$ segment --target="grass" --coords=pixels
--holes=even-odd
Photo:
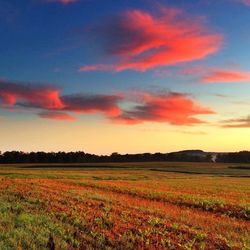
[[[57,249],[245,249],[250,249],[250,170],[246,164],[173,163],[162,163],[126,163],[92,164],[72,164],[4,165],[0,166],[0,249],[52,249],[53,243]]]

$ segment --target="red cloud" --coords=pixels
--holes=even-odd
[[[84,72],[100,71],[116,71],[116,67],[112,65],[98,64],[96,65],[87,65],[80,67],[79,71]]]
[[[191,125],[201,123],[205,123],[200,119],[193,117],[197,115],[210,114],[215,114],[211,109],[203,107],[192,100],[183,94],[173,93],[168,94],[160,95],[145,94],[143,100],[143,104],[138,105],[131,109],[132,110],[125,111],[119,116],[114,119],[115,122],[127,124],[136,124],[146,122],[165,122],[174,125]]]
[[[224,83],[235,82],[245,82],[249,81],[250,83],[250,73],[245,72],[238,70],[230,70],[216,69],[210,71],[202,77],[201,81],[207,83],[220,82]]]
[[[59,90],[54,88],[46,87],[39,87],[32,85],[25,85],[16,83],[0,81],[0,101],[2,101],[3,107],[10,107],[15,108],[16,106],[20,106],[28,108],[33,108],[45,110],[46,112],[39,115],[44,118],[62,118],[71,119],[70,115],[63,113],[58,113],[58,111],[64,111],[79,113],[102,113],[109,117],[118,116],[121,112],[119,105],[118,107],[118,102],[122,101],[123,97],[120,95],[93,95],[81,94],[75,95],[59,96]],[[48,110],[53,111],[57,111],[53,113],[46,111]]]
[[[178,63],[192,61],[204,58],[211,54],[217,52],[221,45],[223,39],[221,35],[211,32],[202,24],[199,18],[188,19],[183,12],[179,10],[168,8],[163,8],[157,17],[145,11],[135,10],[126,12],[118,18],[114,20],[101,29],[97,29],[99,36],[101,33],[101,38],[103,42],[105,51],[110,55],[117,59],[116,63],[105,65],[101,64],[95,65],[86,65],[81,67],[80,71],[108,70],[117,71],[121,71],[129,69],[140,71],[144,71],[156,67],[168,65],[174,65]]]
[[[58,120],[62,120],[71,121],[76,120],[76,118],[63,112],[43,112],[38,114],[41,118],[49,119]]]
[[[13,106],[19,103],[25,106],[31,106],[39,108],[48,109],[62,109],[64,106],[59,96],[59,90],[47,87],[36,87],[29,85],[22,85],[14,83],[0,81],[0,98],[2,99],[3,105],[8,106]]]
[[[134,124],[146,122],[164,122],[175,125],[191,125],[205,122],[195,117],[196,115],[209,114],[215,113],[211,109],[203,107],[192,100],[183,94],[173,93],[158,95],[150,93],[140,93],[136,92],[132,95],[121,94],[105,95],[98,94],[94,95],[80,94],[59,96],[59,90],[47,87],[38,87],[8,82],[0,82],[0,99],[3,108],[13,107],[12,108],[20,107],[24,110],[27,108],[32,108],[31,111],[35,109],[39,111],[38,115],[42,118],[61,120],[74,120],[75,118],[68,113],[76,113],[84,114],[95,113],[102,113],[106,117],[114,122],[128,124]],[[136,105],[129,110],[123,110],[120,105],[125,101],[132,102]]]
[[[118,102],[122,100],[124,98],[119,95],[87,95],[79,94],[77,95],[71,95],[63,96],[62,99],[65,105],[65,106],[64,110],[81,113],[93,113],[100,112],[104,113],[109,117],[118,116],[121,112],[121,111],[118,105]]]

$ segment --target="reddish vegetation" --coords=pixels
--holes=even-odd
[[[106,249],[110,248],[121,249],[239,249],[250,244],[247,236],[250,231],[249,216],[249,211],[246,206],[250,198],[247,181],[224,177],[216,179],[203,176],[203,181],[196,177],[188,178],[183,175],[152,173],[153,176],[145,174],[141,176],[140,172],[117,171],[98,171],[74,171],[60,172],[55,179],[33,178],[33,174],[41,174],[33,172],[29,178],[23,179],[3,177],[0,182],[0,198],[6,195],[8,201],[16,202],[24,207],[25,211],[31,214],[45,214],[50,217],[54,224],[70,225],[71,230],[66,232],[72,238],[67,244],[70,249]],[[55,232],[50,231],[46,243],[58,245],[61,239]],[[58,172],[50,172],[51,177]],[[239,184],[241,189],[236,189]]]

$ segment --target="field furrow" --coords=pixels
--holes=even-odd
[[[250,245],[250,226],[248,210],[249,200],[249,188],[247,182],[236,179],[222,177],[221,182],[221,189],[217,179],[209,177],[204,177],[204,185],[197,186],[198,180],[195,175],[191,178],[182,174],[168,174],[160,175],[158,172],[152,175],[148,170],[134,171],[109,170],[105,171],[89,170],[50,170],[21,170],[17,175],[13,174],[2,175],[0,181],[0,249],[6,250],[23,249],[49,249],[49,242],[53,242],[57,249],[181,249],[238,249],[247,250]],[[238,188],[234,189],[229,186],[228,181],[232,181],[232,187],[238,183]],[[227,190],[227,192],[219,200],[220,194]],[[194,185],[194,194],[190,191]],[[245,194],[240,197],[241,192]]]

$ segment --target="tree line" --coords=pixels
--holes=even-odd
[[[113,153],[110,155],[98,155],[86,153],[82,151],[72,152],[41,152],[32,152],[12,151],[0,152],[0,164],[9,163],[94,163],[117,162],[152,162],[156,161],[183,162],[213,162],[236,163],[250,163],[250,151],[244,151],[232,153],[222,153],[216,154],[215,158],[212,156],[216,153],[206,153],[202,151],[191,151],[184,151],[168,153],[153,153],[131,154],[125,154]]]
[[[250,163],[250,151],[239,151],[241,152],[226,153],[222,153],[217,155],[216,160],[216,162],[229,163]]]
[[[98,155],[86,153],[82,151],[72,152],[28,152],[30,153],[19,151],[8,151],[0,154],[0,163],[87,163],[110,162],[142,162],[165,161],[181,161],[200,162],[204,162],[211,161],[211,157],[201,157],[201,156],[177,153],[153,153],[131,154],[125,154],[113,153],[110,155]]]

